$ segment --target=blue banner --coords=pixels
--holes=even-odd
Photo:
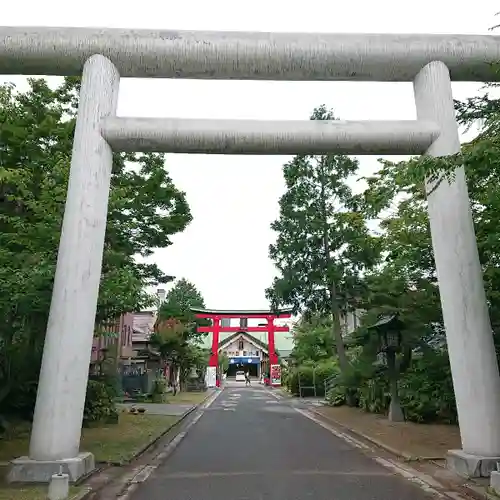
[[[229,359],[229,363],[232,364],[259,364],[260,362],[260,358],[258,357],[234,357]]]

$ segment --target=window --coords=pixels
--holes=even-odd
[[[243,350],[244,348],[244,343],[243,339],[240,339],[238,343],[238,348],[239,350]]]
[[[259,350],[256,350],[255,352],[255,356],[259,356]]]
[[[247,352],[245,349],[243,352],[243,356],[247,356]]]

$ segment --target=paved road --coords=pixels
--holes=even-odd
[[[393,474],[362,453],[297,411],[285,400],[278,401],[262,387],[253,385],[251,388],[228,386],[191,429],[172,454],[132,496],[132,500],[333,500],[423,500],[428,498],[421,489],[399,476]]]

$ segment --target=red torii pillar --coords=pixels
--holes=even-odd
[[[218,351],[220,328],[220,318],[216,316],[211,318],[213,322],[212,327],[212,331],[213,335],[212,338],[212,348],[210,357],[209,362],[209,367],[215,367],[216,373],[218,372]],[[220,381],[218,376],[216,376],[216,386],[219,387],[220,385]]]
[[[274,323],[275,315],[270,315],[272,316],[267,316],[268,342],[268,348],[269,362],[270,366],[278,364],[278,357],[276,353],[275,344],[275,327]],[[288,327],[287,330],[288,332]]]

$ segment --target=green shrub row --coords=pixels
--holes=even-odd
[[[313,396],[314,392],[319,398],[325,396],[325,380],[333,376],[338,374],[338,366],[332,361],[324,361],[317,363],[308,363],[295,367],[289,367],[282,372],[282,383],[290,393],[296,396],[302,395],[303,396]]]
[[[450,368],[446,351],[428,351],[425,355],[413,360],[411,367],[399,378],[399,393],[406,420],[421,423],[441,422],[453,424],[457,422],[457,415]],[[326,400],[333,406],[340,406],[346,404],[346,394],[351,394],[350,403],[370,413],[387,414],[390,402],[390,395],[387,377],[383,369],[371,371],[370,375],[363,374],[355,368],[348,376],[340,376],[337,363],[331,361],[324,361],[317,363],[307,362],[299,366],[289,367],[283,371],[282,383],[292,395],[299,396],[299,378],[302,388],[315,386],[318,398],[324,396],[325,380],[334,376],[336,384],[326,395]],[[302,389],[302,396],[313,396],[313,389]]]

